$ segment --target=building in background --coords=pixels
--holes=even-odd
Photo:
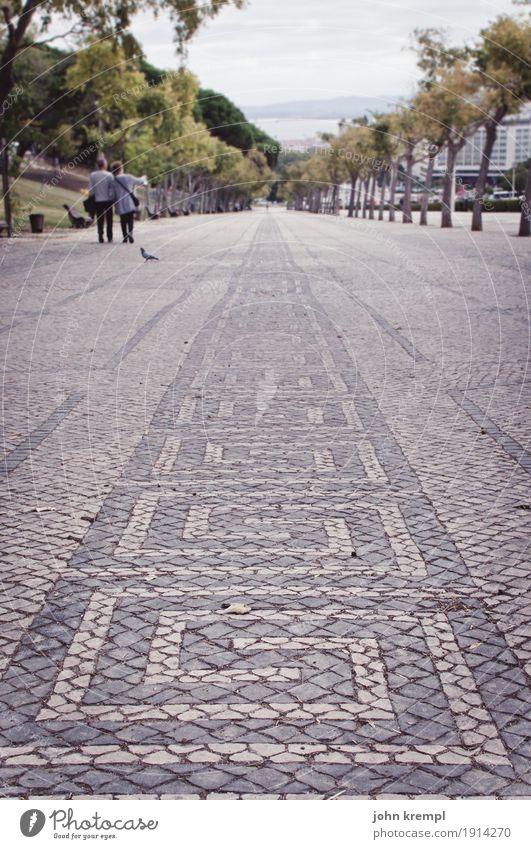
[[[499,127],[495,144],[492,152],[488,174],[489,183],[493,184],[500,180],[503,174],[531,157],[531,106],[527,106],[520,114],[506,118]],[[485,129],[483,128],[468,140],[458,155],[456,165],[456,177],[465,180],[473,186],[478,175],[485,138]],[[441,177],[446,168],[446,150],[436,157],[434,177]]]

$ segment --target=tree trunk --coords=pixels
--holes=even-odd
[[[367,177],[363,183],[364,191],[362,209],[362,218],[367,218],[367,210],[368,200],[369,188],[370,178]]]
[[[488,171],[491,159],[492,151],[496,140],[498,123],[503,119],[507,111],[507,107],[500,107],[492,118],[486,123],[485,128],[486,133],[484,146],[483,146],[481,162],[475,189],[471,231],[482,231],[482,215],[483,197],[487,181]]]
[[[413,173],[414,157],[412,145],[409,145],[406,157],[406,165],[402,214],[402,223],[412,223],[412,187]]]
[[[320,213],[321,208],[322,196],[322,189],[317,189],[314,194],[313,207],[311,211],[316,214]]]
[[[421,202],[420,223],[421,226],[426,226],[428,223],[428,209],[430,196],[430,192],[433,178],[433,173],[435,165],[435,157],[431,156],[428,161],[428,165],[424,181],[424,189]]]
[[[192,179],[192,175],[189,170],[186,175],[186,192],[185,209],[187,213],[189,213],[191,204],[193,187]]]
[[[39,0],[26,0],[16,24],[9,21],[11,4],[4,4],[3,9],[4,16],[8,19],[2,22],[7,25],[6,38],[0,59],[0,107],[3,116],[16,101],[17,96],[20,92],[18,86],[13,99],[10,96],[15,84],[13,71],[15,58],[22,45],[24,38],[32,20],[36,8],[40,5]],[[7,184],[3,183],[4,199],[4,209],[8,226],[8,236],[12,236],[12,214],[9,178]],[[4,122],[0,118],[0,136],[4,135]],[[8,152],[6,147],[4,152],[7,161]]]
[[[388,220],[391,222],[395,222],[395,196],[398,178],[399,160],[397,159],[393,164],[392,169],[392,173],[390,189],[389,196],[389,216]]]
[[[163,188],[162,193],[163,197],[162,204],[163,204],[162,209],[162,214],[164,218],[168,215],[169,207],[168,199],[169,189],[169,179],[167,174],[165,174],[163,180]]]
[[[13,222],[11,204],[9,173],[9,156],[7,142],[6,138],[2,138],[0,143],[1,145],[0,155],[1,169],[2,184],[4,207],[5,220],[7,224],[7,234],[9,238],[13,235]]]
[[[8,43],[5,48],[0,59],[0,102],[2,109],[6,111],[9,104],[9,96],[14,86],[13,69],[13,65],[15,54]],[[0,129],[2,125],[0,122]]]
[[[333,187],[332,198],[332,203],[331,212],[334,216],[336,213],[336,208],[338,204],[338,202],[339,186],[335,183]]]
[[[380,192],[380,194],[378,220],[383,222],[384,218],[385,195],[387,180],[387,171],[385,168],[382,175],[382,182]]]
[[[361,196],[363,184],[363,182],[360,178],[358,181],[358,188],[356,204],[355,213],[355,214],[356,219],[359,215],[360,210],[361,206]]]
[[[355,191],[357,179],[357,175],[351,176],[351,188],[349,200],[348,213],[348,217],[351,218],[353,217],[355,202]]]
[[[377,172],[374,172],[371,182],[370,196],[369,201],[370,206],[369,207],[369,219],[374,220],[375,204],[375,196],[376,188]]]
[[[170,175],[170,201],[169,201],[171,212],[174,212],[175,208],[176,192],[175,173],[173,170]]]
[[[449,142],[447,149],[447,162],[444,176],[442,202],[441,228],[452,228],[452,216],[454,201],[455,173],[457,154],[464,141],[460,146],[453,142]]]
[[[519,232],[518,235],[523,237],[531,235],[531,158],[530,160],[526,183],[525,194],[525,198],[522,204]]]

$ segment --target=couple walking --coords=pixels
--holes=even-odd
[[[113,242],[113,204],[120,219],[123,242],[133,243],[134,214],[139,203],[134,194],[134,187],[138,185],[147,185],[146,176],[139,178],[124,173],[123,163],[118,160],[112,163],[107,171],[107,161],[102,158],[97,161],[97,170],[90,174],[89,183],[89,196],[93,201],[98,231],[99,242],[104,243],[104,228],[106,232],[108,242]]]

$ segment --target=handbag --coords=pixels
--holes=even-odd
[[[96,205],[94,197],[90,194],[83,202],[83,206],[85,210],[89,217],[94,218],[96,211]]]
[[[115,176],[114,179],[125,189],[132,199],[135,206],[137,209],[140,205],[140,200],[136,197],[134,193],[129,190],[119,179],[119,178]]]

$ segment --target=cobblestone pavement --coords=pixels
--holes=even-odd
[[[490,232],[475,234],[260,210],[230,216],[142,224],[139,242],[162,257],[160,263],[141,263],[136,246],[98,246],[89,232],[8,245],[2,255],[4,299],[0,335],[4,345],[4,480],[8,494],[2,516],[2,680],[0,700],[1,785],[4,796],[114,796],[274,798],[377,796],[529,796],[529,589],[526,560],[531,505],[526,417],[528,334],[525,276],[529,271],[529,245],[489,223]]]

